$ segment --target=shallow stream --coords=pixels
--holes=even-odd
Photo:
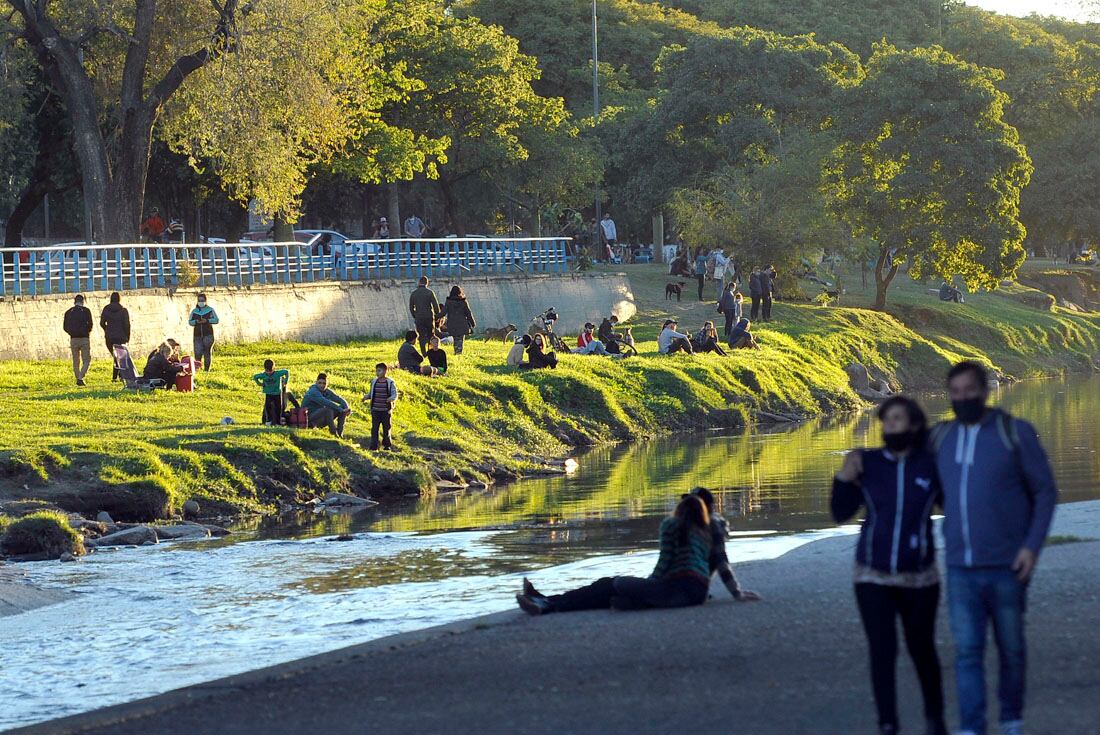
[[[22,566],[39,585],[65,588],[79,593],[73,601],[0,620],[0,730],[80,712],[397,633],[509,608],[523,575],[535,573],[540,585],[554,590],[610,573],[647,574],[654,560],[656,527],[681,494],[697,484],[717,489],[735,537],[728,546],[733,561],[771,557],[819,537],[853,530],[835,528],[828,514],[829,479],[845,449],[876,441],[871,412],[760,432],[683,437],[592,451],[581,457],[579,471],[569,476],[524,481],[501,489],[367,510],[355,515],[304,516],[240,527],[229,539],[99,552],[75,564],[39,563]],[[1100,497],[1100,377],[1022,383],[1000,393],[999,401],[1015,414],[1034,422],[1053,459],[1065,502]],[[943,416],[948,406],[942,397],[925,401],[932,416]],[[332,541],[337,534],[354,534],[352,541]]]

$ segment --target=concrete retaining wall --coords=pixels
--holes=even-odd
[[[208,300],[221,319],[215,334],[220,342],[246,342],[280,340],[327,343],[358,337],[395,338],[411,325],[407,307],[413,280],[354,283],[319,283],[282,286],[207,288]],[[520,277],[482,277],[432,283],[441,303],[455,282],[464,288],[480,328],[516,324],[522,332],[535,314],[553,305],[561,316],[559,329],[574,334],[584,322],[615,312],[623,321],[634,316],[635,308],[628,278],[621,274],[569,274]],[[10,297],[0,300],[0,359],[46,359],[68,357],[68,338],[61,328],[64,311],[72,305],[72,295],[32,297]],[[131,314],[133,355],[143,355],[168,336],[190,345],[191,329],[186,323],[198,289],[124,291],[122,301]],[[94,358],[105,358],[107,354],[97,317],[107,302],[107,294],[95,293],[86,302],[97,322],[92,335]]]

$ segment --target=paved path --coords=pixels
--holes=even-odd
[[[773,735],[873,733],[875,729],[866,671],[864,644],[848,582],[854,537],[817,541],[776,560],[742,565],[741,577],[768,597],[762,604],[738,604],[726,599],[688,610],[629,613],[598,612],[530,618],[512,611],[456,625],[390,638],[96,712],[15,731],[23,733],[67,733],[189,735],[200,733],[277,735],[399,733],[460,735],[666,733]],[[1055,545],[1045,552],[1032,590],[1030,618],[1031,664],[1028,735],[1100,735],[1100,542]],[[1100,537],[1100,502],[1061,509],[1056,532]],[[907,733],[921,733],[919,694],[908,660],[900,672],[901,712]],[[945,663],[952,655],[941,605],[940,645]],[[946,666],[946,685],[954,719],[953,675]],[[552,580],[538,579],[539,585],[552,591]]]

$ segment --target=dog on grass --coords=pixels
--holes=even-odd
[[[674,283],[667,283],[665,290],[665,296],[666,300],[671,300],[672,296],[675,295],[677,301],[681,301],[682,288],[686,285],[685,282],[676,282]]]
[[[497,328],[487,328],[484,332],[486,342],[487,341],[500,340],[507,343],[508,337],[518,329],[514,324],[508,324],[503,327]]]

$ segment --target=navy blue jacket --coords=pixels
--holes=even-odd
[[[856,554],[857,563],[886,573],[915,572],[923,571],[933,564],[935,552],[932,532],[931,511],[934,504],[943,503],[934,457],[926,451],[916,451],[901,459],[884,449],[862,451],[863,473],[859,484],[834,479],[831,508],[834,519],[838,522],[848,521],[865,505],[867,509],[866,518],[862,526]]]

